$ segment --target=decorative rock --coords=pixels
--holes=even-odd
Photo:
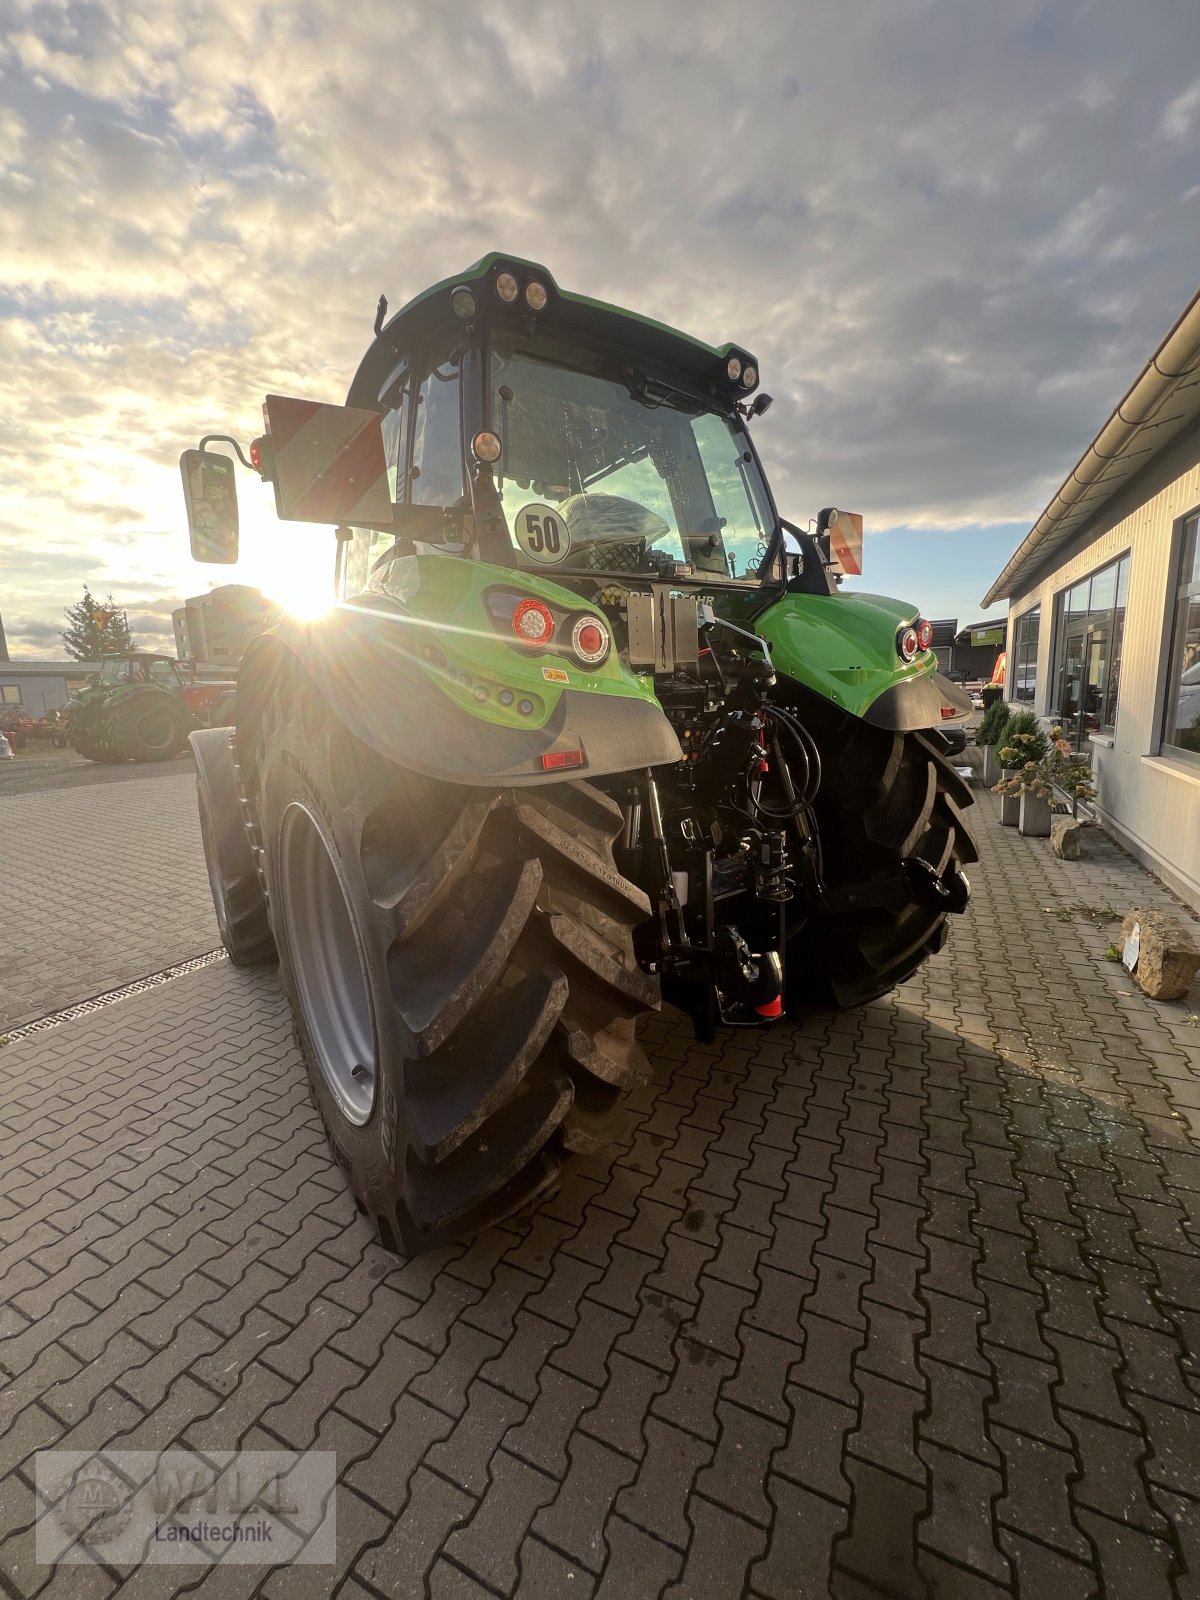
[[[1025,837],[1049,837],[1051,833],[1051,814],[1049,801],[1038,797],[1028,790],[1024,790],[1020,796],[1019,831]]]
[[[1066,860],[1078,860],[1081,854],[1082,824],[1075,818],[1068,816],[1053,816],[1051,820],[1051,846],[1055,855]]]
[[[1124,948],[1136,924],[1139,929],[1140,942],[1137,965],[1133,974],[1140,988],[1152,998],[1164,1000],[1179,999],[1185,996],[1200,965],[1200,953],[1193,928],[1181,918],[1166,912],[1139,907],[1128,913],[1122,924],[1120,947]]]

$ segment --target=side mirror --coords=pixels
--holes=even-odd
[[[181,455],[180,464],[188,522],[191,554],[195,561],[212,564],[233,564],[238,560],[239,524],[233,461],[224,455],[198,450],[187,450]]]

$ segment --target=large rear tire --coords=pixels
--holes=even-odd
[[[868,884],[873,877],[886,878],[905,862],[924,862],[938,878],[978,859],[975,841],[964,811],[974,802],[970,789],[954,771],[933,739],[920,732],[898,733],[878,729],[857,719],[843,718],[830,744],[822,744],[824,771],[815,809],[821,839],[824,881],[829,888]],[[899,909],[876,908],[809,919],[788,943],[785,969],[789,1011],[796,1014],[813,1005],[847,1008],[865,1004],[908,979],[946,943],[948,906],[913,899]]]
[[[636,1016],[658,1004],[658,985],[635,964],[631,932],[650,912],[645,895],[616,871],[611,848],[622,818],[614,803],[585,782],[514,791],[443,784],[394,766],[354,739],[301,670],[282,680],[260,726],[256,782],[268,886],[280,964],[314,1098],[353,1193],[387,1247],[411,1253],[472,1232],[518,1209],[556,1181],[566,1156],[608,1143],[625,1125],[620,1102],[645,1061],[633,1035]]]
[[[180,703],[164,689],[140,693],[115,706],[111,718],[110,742],[123,759],[139,762],[155,762],[175,759],[186,744],[191,725],[189,718]]]
[[[231,735],[222,729],[193,733],[191,741],[196,760],[199,823],[216,917],[222,941],[232,963],[240,968],[274,964],[277,954],[266,902],[244,820],[237,785]]]

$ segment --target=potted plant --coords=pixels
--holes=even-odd
[[[996,700],[985,712],[976,735],[976,742],[983,752],[982,779],[989,788],[995,784],[999,776],[999,767],[997,763],[997,748],[1004,735],[1010,716],[1009,706],[1002,700]]]
[[[1023,835],[1048,836],[1050,831],[1049,803],[1052,792],[1052,780],[1044,768],[1050,753],[1049,742],[1036,717],[1030,711],[1017,711],[1008,717],[998,755],[1005,776],[993,788],[1001,797],[1001,823],[1007,826],[1018,826]]]
[[[1045,764],[1052,784],[1071,801],[1073,818],[1078,818],[1079,801],[1092,801],[1096,796],[1095,778],[1088,760],[1080,753],[1074,750],[1059,725],[1051,729],[1052,746]]]

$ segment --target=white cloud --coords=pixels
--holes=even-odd
[[[1150,0],[1134,18],[1118,0],[1034,0],[985,10],[932,0],[868,7],[853,25],[835,0],[798,7],[765,1],[752,14],[674,1],[575,8],[502,0],[489,8],[301,0],[284,7],[164,0],[152,7],[8,0],[0,119],[0,277],[11,298],[0,332],[0,544],[6,608],[54,619],[79,582],[75,567],[59,582],[30,563],[51,530],[101,587],[156,581],[184,595],[204,586],[187,563],[175,465],[181,448],[209,429],[251,434],[268,388],[339,399],[366,344],[379,291],[394,304],[495,246],[542,258],[563,284],[640,309],[717,342],[734,336],[756,350],[777,404],[758,432],[784,511],[802,522],[823,503],[854,504],[873,526],[994,522],[1033,517],[1193,289],[1200,12],[1175,0]]]

